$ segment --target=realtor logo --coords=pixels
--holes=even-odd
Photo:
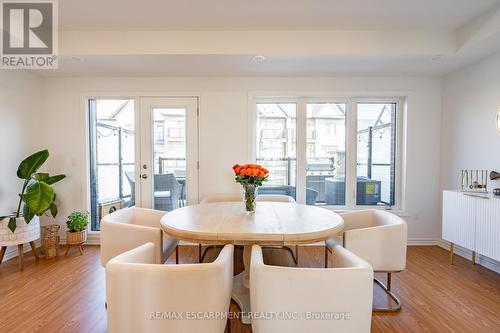
[[[58,30],[57,23],[57,4],[56,0],[47,0],[43,1],[31,0],[23,1],[1,0],[1,23],[2,31],[0,68],[23,69],[56,69],[58,64],[57,49],[57,34]]]

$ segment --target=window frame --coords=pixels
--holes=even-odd
[[[405,208],[405,172],[406,168],[405,147],[406,128],[405,124],[407,96],[395,96],[381,95],[365,97],[353,95],[339,96],[324,94],[317,98],[315,93],[302,94],[297,93],[286,96],[282,96],[263,93],[249,94],[249,136],[250,144],[248,158],[252,161],[256,161],[256,138],[257,104],[266,103],[296,103],[296,173],[296,199],[298,203],[305,204],[306,188],[307,125],[307,103],[346,103],[346,127],[345,131],[346,139],[346,166],[345,175],[346,179],[345,200],[345,205],[327,205],[317,206],[339,212],[350,210],[377,209],[389,210],[402,212]],[[358,116],[357,107],[358,103],[395,103],[396,120],[395,149],[394,155],[395,169],[395,192],[394,196],[395,202],[393,206],[367,205],[356,205],[357,169],[357,138]]]

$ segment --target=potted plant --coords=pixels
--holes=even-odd
[[[57,215],[58,209],[55,203],[56,195],[52,185],[66,177],[63,174],[51,176],[47,173],[39,173],[38,171],[48,158],[49,154],[48,150],[42,150],[29,156],[21,162],[18,168],[17,173],[18,178],[23,180],[22,190],[19,194],[19,200],[17,211],[10,215],[0,216],[0,245],[3,251],[6,246],[17,245],[30,242],[33,248],[34,244],[32,242],[40,237],[40,229],[38,217],[49,211],[54,218]],[[10,228],[10,232],[3,231]]]
[[[70,214],[66,223],[67,227],[66,239],[68,248],[67,247],[66,255],[68,254],[69,250],[72,245],[77,245],[79,248],[81,254],[83,254],[83,243],[85,243],[87,239],[87,229],[89,214],[88,212],[79,212],[77,211]]]
[[[244,192],[244,201],[246,210],[248,214],[255,212],[256,202],[257,188],[263,184],[263,182],[268,180],[269,171],[265,168],[259,165],[255,164],[249,164],[241,165],[237,164],[233,166],[233,170],[235,174],[235,181],[243,186]]]

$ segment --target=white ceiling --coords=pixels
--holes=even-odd
[[[500,0],[220,0],[60,0],[59,70],[34,71],[41,76],[69,77],[74,76],[95,77],[242,76],[264,76],[403,75],[426,76],[444,75],[462,66],[500,51]],[[267,59],[261,63],[252,62],[254,55],[264,55]],[[83,61],[73,60],[74,55]]]
[[[471,60],[456,56],[433,59],[428,56],[312,56],[268,56],[264,62],[260,63],[253,61],[253,56],[248,55],[99,55],[81,56],[78,61],[68,57],[60,57],[59,70],[44,70],[36,71],[38,75],[53,77],[159,77],[232,76],[312,76],[360,75],[428,76],[443,75]]]
[[[59,0],[60,30],[238,30],[309,30],[332,29],[455,29],[500,1],[496,0],[270,0],[109,0]]]

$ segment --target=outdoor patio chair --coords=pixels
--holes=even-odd
[[[170,211],[179,208],[179,201],[181,197],[182,191],[182,184],[179,183],[173,173],[167,174],[154,174],[154,209],[166,211]]]

